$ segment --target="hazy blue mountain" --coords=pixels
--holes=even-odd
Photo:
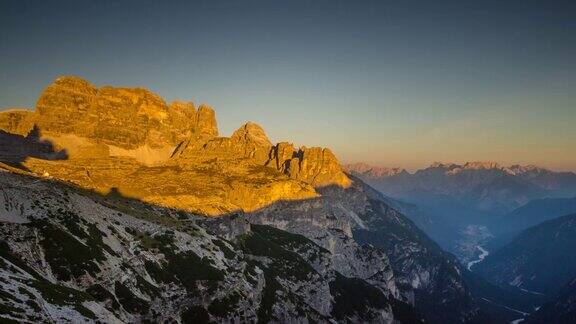
[[[464,164],[446,163],[435,163],[426,168],[410,173],[403,169],[373,167],[362,163],[345,166],[347,172],[363,180],[393,200],[402,201],[394,206],[411,219],[421,229],[446,250],[455,254],[465,264],[478,256],[480,246],[489,247],[490,252],[509,242],[519,231],[537,223],[532,221],[525,224],[519,221],[520,228],[516,228],[502,217],[536,199],[542,199],[550,197],[571,197],[566,195],[576,190],[575,174],[571,172],[556,172],[533,166],[502,166],[494,162],[469,162]],[[510,223],[515,223],[514,218],[510,218]]]
[[[467,222],[469,217],[474,221],[482,221],[482,216],[508,213],[534,199],[549,197],[571,197],[576,195],[576,175],[572,172],[557,172],[533,166],[520,166],[516,165],[508,167],[502,166],[494,162],[468,162],[463,164],[447,163],[434,163],[426,168],[410,173],[403,169],[371,167],[365,164],[354,164],[346,166],[347,172],[360,178],[388,196],[419,204],[440,209],[444,215],[460,213],[460,218]],[[471,212],[470,216],[465,214]]]
[[[480,183],[465,194],[462,200],[467,205],[472,206],[477,209],[497,214],[504,214],[534,199],[545,196],[549,193],[546,190],[536,185],[516,176],[508,174],[504,174],[484,183]]]
[[[558,196],[568,197],[576,195],[576,173],[572,172],[557,172],[534,166],[520,166],[516,165],[509,168],[514,174],[523,179],[550,191],[553,195]]]
[[[551,220],[530,228],[522,232],[509,243],[500,249],[491,253],[484,261],[476,265],[472,270],[494,283],[502,285],[509,285],[537,293],[553,296],[571,279],[576,275],[576,258],[574,258],[574,249],[576,245],[576,213]]]
[[[444,249],[449,250],[452,244],[457,238],[457,226],[448,220],[443,215],[437,214],[430,208],[424,207],[414,204],[382,195],[380,200],[382,200],[391,207],[399,211],[412,221],[418,228],[424,232]]]
[[[546,198],[533,200],[521,207],[499,218],[494,225],[493,228],[500,233],[517,232],[546,221],[565,215],[576,213],[576,197],[572,198]]]

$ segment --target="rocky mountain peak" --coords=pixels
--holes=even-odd
[[[98,88],[87,81],[77,77],[64,76],[57,79],[43,91],[37,103],[34,121],[44,132],[62,134],[68,134],[127,149],[135,149],[142,146],[147,146],[154,148],[173,146],[183,139],[190,127],[189,122],[183,121],[189,118],[188,114],[181,115],[182,111],[171,109],[160,96],[146,89],[105,86]]]
[[[459,166],[456,164],[452,163],[434,162],[427,168],[432,169],[449,169]]]
[[[533,175],[537,174],[548,173],[552,171],[533,165],[513,165],[507,168],[510,172],[512,174],[516,175],[533,174]]]
[[[97,90],[97,87],[88,81],[76,76],[61,76],[56,79],[47,87],[45,91],[52,91],[56,92],[61,91],[68,91],[80,93],[88,93],[95,94]]]
[[[215,114],[215,112],[213,108],[206,104],[201,104],[198,109],[195,124],[194,132],[201,134],[207,135],[211,137],[217,137],[219,133],[218,130]]]
[[[296,150],[292,144],[286,142],[282,142],[273,147],[267,165],[275,166],[278,170],[288,175],[292,178],[306,182],[316,187],[324,187],[334,185],[346,188],[350,186],[351,182],[344,172],[337,159],[330,149],[326,148],[314,147],[310,148],[302,147]]]
[[[474,170],[487,169],[502,169],[502,165],[501,167],[497,162],[485,161],[486,162],[480,161],[476,161],[472,162],[467,162],[463,165],[463,169],[470,169]]]
[[[435,169],[441,170],[448,175],[454,175],[462,173],[463,171],[476,170],[474,171],[483,170],[489,170],[506,171],[504,167],[495,162],[474,161],[472,162],[467,162],[462,164],[452,163],[447,163],[435,162],[430,165],[426,170],[430,170]]]
[[[218,132],[214,110],[206,105],[201,105],[197,110],[192,102],[176,101],[169,105],[158,95],[144,88],[134,88],[105,86],[98,88],[84,79],[73,76],[64,76],[58,78],[45,89],[38,99],[35,112],[17,112],[1,113],[0,123],[4,129],[24,135],[36,124],[46,136],[61,138],[65,136],[78,138],[77,142],[89,141],[112,146],[125,150],[149,149],[156,150],[169,150],[191,136],[209,138],[218,136]]]
[[[255,123],[251,122],[247,122],[234,132],[231,138],[238,141],[245,142],[251,142],[256,144],[260,146],[271,147],[272,144],[265,133],[262,127]]]

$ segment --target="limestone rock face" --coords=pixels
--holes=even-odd
[[[343,171],[335,156],[329,149],[316,147],[309,148],[303,147],[296,151],[292,144],[283,142],[276,145],[271,152],[271,160],[266,164],[275,166],[280,171],[288,175],[292,178],[306,182],[316,187],[323,187],[333,185],[340,186],[346,188],[352,183]]]
[[[85,80],[75,77],[61,77],[57,79],[43,91],[36,105],[36,113],[44,131],[53,131],[65,133],[73,133],[78,129],[77,122],[81,121],[88,117],[88,110],[97,92],[97,88]]]
[[[293,179],[305,182],[315,187],[323,187],[331,185],[336,185],[346,188],[351,184],[350,180],[343,171],[335,156],[329,149],[316,147],[295,149],[293,145],[286,142],[282,142],[273,146],[261,126],[254,123],[248,122],[235,131],[230,138],[219,137],[210,139],[206,141],[200,141],[194,138],[187,141],[176,150],[173,156],[184,160],[211,159],[227,160],[242,159],[249,159],[255,164],[271,167]]]
[[[271,158],[268,164],[273,165],[281,172],[289,174],[290,172],[290,168],[291,162],[297,152],[292,144],[287,142],[281,142],[274,146],[270,154]]]
[[[267,161],[269,153],[272,147],[272,144],[262,128],[258,125],[252,122],[248,122],[235,131],[232,136],[231,139],[240,146],[244,156],[255,159],[259,164],[263,164]]]
[[[248,122],[240,127],[239,129],[234,132],[231,138],[239,142],[246,143],[252,143],[258,146],[269,147],[273,146],[265,133],[262,127],[252,122]]]
[[[38,100],[36,112],[38,125],[43,131],[62,134],[72,134],[127,149],[133,149],[146,145],[152,148],[159,148],[167,146],[175,146],[193,134],[200,134],[204,136],[218,136],[214,112],[211,108],[202,105],[197,112],[192,103],[177,102],[168,106],[162,98],[146,89],[138,88],[119,88],[108,86],[97,88],[85,80],[75,77],[61,77],[47,87]]]
[[[214,110],[207,105],[203,104],[199,106],[198,111],[192,102],[175,101],[171,103],[170,107],[171,113],[171,119],[168,124],[177,129],[189,131],[193,136],[204,138],[218,137],[218,129]]]
[[[218,137],[218,130],[214,111],[209,105],[202,104],[199,108],[194,120],[193,133],[210,137]]]
[[[232,159],[251,159],[257,164],[263,165],[267,161],[272,145],[262,128],[254,123],[250,122],[245,124],[235,131],[231,137],[201,137],[194,135],[183,143],[175,152],[173,156],[185,159],[196,159],[201,158],[205,159],[212,158],[217,158],[221,160]]]
[[[342,170],[336,158],[330,149],[316,147],[310,148],[302,147],[295,160],[291,162],[290,174],[292,178],[300,179],[311,184],[316,187],[322,187],[332,185],[337,185],[345,187],[349,186],[351,182]]]

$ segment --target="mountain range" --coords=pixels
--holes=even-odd
[[[463,323],[494,322],[489,311],[469,287],[473,284],[464,275],[468,271],[450,254],[445,252],[384,196],[358,178],[346,174],[329,148],[296,147],[288,142],[271,143],[261,126],[250,122],[239,127],[230,137],[220,137],[213,108],[181,101],[167,104],[161,97],[143,88],[97,87],[78,77],[60,77],[40,94],[35,110],[8,110],[0,113],[0,281],[0,317],[5,321],[28,322],[281,322],[398,322]]]
[[[390,199],[402,203],[396,206],[445,249],[457,255],[462,262],[467,263],[479,254],[477,246],[483,244],[500,244],[521,230],[545,220],[563,214],[554,212],[571,211],[570,201],[576,194],[576,175],[572,172],[557,172],[533,166],[522,166],[516,165],[505,167],[493,162],[469,162],[464,164],[446,163],[434,163],[429,167],[410,173],[403,169],[373,167],[363,163],[352,164],[343,166],[347,173],[361,179],[380,191]],[[401,208],[408,205],[414,206],[409,208]],[[529,213],[539,214],[529,216]]]
[[[528,203],[497,219],[493,228],[500,233],[517,233],[525,229],[556,218],[566,215],[576,213],[576,197],[571,198],[545,198],[532,200]]]
[[[576,183],[574,172],[559,173],[531,166],[503,167],[495,163],[436,164],[412,174],[402,169],[375,168],[363,163],[342,167],[329,148],[295,146],[288,142],[272,143],[261,126],[248,121],[227,137],[219,134],[214,108],[181,101],[166,103],[160,96],[144,88],[96,86],[78,77],[59,77],[40,94],[35,109],[10,109],[0,112],[0,320],[11,322],[245,322],[504,323],[521,318],[528,322],[543,323],[573,319],[574,279],[576,272],[570,259],[575,215],[562,216],[573,212]],[[560,264],[564,267],[542,268],[542,264]]]
[[[426,168],[410,173],[403,169],[372,167],[363,163],[346,165],[345,169],[350,173],[364,180],[385,194],[394,197],[404,199],[410,202],[421,202],[425,204],[430,200],[435,200],[439,197],[445,197],[446,203],[460,204],[477,213],[490,214],[505,214],[537,198],[552,197],[571,197],[576,196],[576,174],[572,172],[557,172],[533,166],[524,166],[516,165],[505,167],[493,162],[468,162],[463,164],[447,163],[434,163]]]
[[[576,218],[576,201],[574,197],[574,172],[556,172],[532,166],[517,166],[504,167],[492,162],[472,162],[463,164],[450,164],[434,163],[428,168],[411,173],[399,168],[392,169],[375,167],[362,163],[344,166],[348,174],[365,181],[383,193],[388,204],[401,211],[445,249],[455,253],[474,273],[464,274],[468,284],[484,310],[496,307],[489,311],[494,319],[512,322],[524,321],[528,323],[568,323],[574,321],[574,278],[576,270],[572,257],[576,235],[573,231]],[[515,312],[499,314],[499,307],[503,306]]]

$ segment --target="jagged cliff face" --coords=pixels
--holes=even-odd
[[[316,147],[310,148],[303,147],[296,150],[291,143],[282,142],[273,147],[270,153],[270,158],[266,164],[274,167],[279,171],[290,176],[291,178],[298,179],[311,184],[317,187],[323,187],[333,185],[341,186],[345,188],[351,185],[351,181],[343,172],[335,156],[329,149]]]
[[[127,149],[135,149],[142,146],[148,146],[152,148],[161,148],[167,146],[174,146],[193,134],[199,134],[213,137],[218,135],[214,111],[206,106],[200,106],[197,111],[192,103],[176,102],[168,106],[161,97],[145,89],[139,88],[117,88],[106,86],[99,89],[84,80],[73,77],[62,77],[46,88],[38,100],[36,110],[38,126],[44,131],[62,134],[71,134]]]
[[[252,211],[279,200],[305,199],[319,196],[314,188],[332,184],[347,187],[350,183],[333,154],[327,149],[316,148],[292,150],[293,167],[289,169],[277,168],[272,161],[276,158],[273,153],[275,146],[270,141],[261,127],[253,123],[244,124],[230,137],[219,137],[214,110],[206,105],[195,106],[187,102],[175,102],[169,105],[156,94],[141,88],[118,88],[107,86],[99,88],[77,77],[60,77],[41,94],[34,112],[14,110],[0,113],[0,127],[6,132],[27,137],[33,128],[39,140],[52,144],[54,152],[61,152],[66,156],[57,160],[36,158],[38,154],[29,150],[18,154],[22,161],[16,161],[37,174],[46,174],[101,193],[116,191],[123,195],[162,205],[214,216],[239,210]],[[0,156],[10,155],[13,146],[23,146],[9,138],[0,142]]]
[[[4,129],[13,132],[23,133],[36,124],[47,134],[69,134],[128,149],[132,149],[147,145],[154,148],[170,145],[175,145],[189,135],[190,132],[201,131],[194,128],[198,119],[203,117],[190,103],[174,103],[169,106],[158,96],[147,90],[139,88],[116,88],[107,86],[99,89],[86,81],[75,77],[61,77],[45,89],[39,98],[35,113],[19,112],[26,117]],[[213,125],[208,130],[213,136],[218,135],[212,111],[203,118],[212,117],[209,123]]]

